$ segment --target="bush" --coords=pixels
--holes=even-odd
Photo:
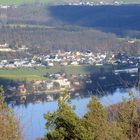
[[[19,123],[11,110],[7,105],[8,104],[4,103],[3,92],[4,94],[2,87],[0,87],[0,139],[3,140],[19,140],[23,139],[21,137],[21,132],[19,127]]]

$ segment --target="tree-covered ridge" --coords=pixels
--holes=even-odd
[[[86,3],[87,2],[100,3],[106,3],[110,4],[116,2],[115,0],[58,0],[60,1],[54,0],[49,0],[50,3],[71,3],[69,2],[75,3],[82,2]],[[123,3],[127,3],[125,4],[130,3],[140,3],[140,0],[117,0],[117,2]]]
[[[128,101],[124,101],[119,108],[120,109],[114,110],[112,109],[107,111],[107,110],[99,101],[96,97],[92,98],[88,105],[88,110],[89,110],[85,116],[81,118],[80,118],[73,112],[73,108],[71,108],[70,104],[64,100],[65,98],[61,100],[59,100],[58,105],[58,110],[53,113],[49,113],[45,115],[45,119],[47,120],[46,127],[49,131],[45,137],[44,139],[47,140],[100,140],[139,140],[140,138],[140,120],[138,112],[138,106],[136,106],[134,98],[130,95],[130,99]]]

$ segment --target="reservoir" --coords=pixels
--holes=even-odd
[[[45,128],[45,120],[43,116],[48,112],[50,111],[51,112],[55,111],[57,108],[57,101],[45,102],[38,101],[35,103],[24,104],[12,106],[12,108],[14,111],[14,112],[19,119],[21,124],[21,126],[23,129],[24,140],[35,140],[38,138],[42,138],[47,131]],[[128,93],[129,91],[133,91],[134,94],[135,92],[135,96],[139,96],[139,91],[138,91],[134,88],[130,89],[116,89],[113,93],[109,92],[103,96],[100,96],[99,98],[101,102],[104,106],[108,106],[112,104],[118,103],[122,101],[122,98],[128,98]],[[90,100],[91,97],[90,96],[80,97],[80,93],[75,99],[72,99],[72,104],[77,106],[75,111],[79,116],[83,116],[88,110],[87,109],[87,105]]]
[[[112,5],[104,6],[69,6],[63,5],[65,6],[54,6],[46,7],[46,11],[50,20],[45,20],[44,16],[42,21],[39,22],[40,25],[49,25],[54,24],[53,26],[59,29],[55,31],[61,30],[61,26],[67,25],[68,27],[64,29],[62,27],[64,33],[67,31],[69,31],[68,35],[75,32],[82,33],[77,31],[84,30],[79,28],[79,27],[98,30],[104,33],[110,33],[115,34],[117,37],[122,38],[120,37],[140,38],[140,5],[126,5],[116,6]],[[34,101],[27,102],[26,104],[22,103],[22,104],[9,105],[13,109],[15,114],[19,120],[23,132],[24,140],[35,140],[38,138],[43,138],[47,131],[45,128],[45,124],[46,120],[44,118],[44,114],[55,111],[57,108],[57,101],[53,98],[49,97],[49,101],[41,100],[38,98]],[[118,88],[110,92],[111,91],[102,92],[102,95],[97,95],[99,99],[104,106],[107,106],[121,102],[123,98],[129,98],[128,93],[129,91],[133,91],[138,98],[140,93],[135,88],[127,89]],[[84,93],[75,93],[76,97],[71,99],[72,101],[72,105],[76,105],[75,113],[80,117],[84,116],[84,114],[88,111],[87,106],[91,98],[91,94]],[[99,77],[97,77],[99,82],[101,81],[104,88],[109,87],[115,87],[115,85],[120,86],[120,82],[119,84],[115,77],[115,82],[113,78],[111,78],[110,73],[106,76],[103,75]],[[137,75],[129,75],[129,79],[126,74],[126,80],[132,79],[132,83],[135,83],[135,80],[137,80]],[[65,40],[63,44],[62,36],[60,41],[59,37],[58,39],[57,46],[61,46],[61,45],[65,44]],[[19,19],[19,23],[33,24],[34,22],[39,23],[35,21],[28,20],[22,23]],[[79,48],[80,50],[82,45],[86,46],[85,44],[95,44],[89,42],[85,39],[84,44],[82,42]],[[96,87],[95,91],[98,85],[98,81],[97,84],[95,83],[89,87],[87,86],[88,90],[93,88],[92,86]],[[96,39],[97,42],[104,40],[104,38],[107,38],[106,34],[100,39]],[[97,81],[96,77],[94,74],[93,77],[90,77],[92,81]],[[90,34],[91,38],[98,38],[98,35],[94,37],[94,34]],[[117,77],[118,73],[122,71],[114,71],[117,73],[112,76]],[[55,36],[52,33],[53,41],[51,38],[51,42],[53,42]],[[9,23],[14,23],[14,20],[9,20]],[[36,29],[30,28],[31,32]],[[76,44],[78,39],[73,38],[76,40]],[[69,48],[66,43],[66,48]],[[44,34],[47,32],[40,32]],[[41,99],[44,99],[43,95]],[[77,43],[75,46],[78,47]],[[121,86],[123,83],[121,81]],[[74,26],[75,28],[70,27]],[[41,31],[41,28],[38,29]],[[106,78],[109,77],[109,80]],[[45,40],[46,42],[46,35]],[[45,29],[48,30],[50,29]],[[80,36],[82,35],[77,35]]]

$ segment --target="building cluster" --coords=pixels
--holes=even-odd
[[[0,63],[0,68],[2,69],[7,68],[11,69],[9,68],[27,67],[36,67],[45,66],[45,67],[49,66],[62,65],[60,66],[75,65],[101,65],[105,63],[112,63],[114,58],[114,54],[105,52],[103,53],[98,53],[94,54],[94,53],[90,51],[84,52],[62,52],[60,51],[56,53],[53,53],[46,55],[33,56],[32,58],[17,59],[9,60],[1,60]]]
[[[108,62],[112,59],[113,55],[106,52],[102,53],[98,53],[94,54],[93,52],[89,51],[84,52],[80,52],[76,51],[78,52],[59,52],[55,54],[44,56],[43,56],[39,59],[43,59],[45,63],[46,63],[51,66],[55,64],[55,62],[58,62],[59,64],[64,66],[69,65],[86,65],[103,64],[104,62]],[[107,61],[107,58],[109,56],[111,57],[109,57]]]
[[[34,56],[31,58],[18,59],[8,60],[1,60],[0,63],[0,69],[4,69],[4,68],[8,69],[8,68],[10,69],[22,67],[49,67],[57,65],[66,66],[71,65],[75,66],[82,65],[93,65],[97,66],[99,65],[110,64],[117,65],[124,64],[129,66],[133,65],[134,66],[138,66],[139,64],[140,57],[128,56],[124,53],[120,53],[116,54],[112,52],[96,53],[90,52],[92,51],[80,52],[63,52],[59,51],[56,53],[50,53],[52,54]],[[25,49],[27,48],[22,48]],[[20,49],[22,49],[21,47]]]
[[[81,6],[79,5],[84,6],[89,6],[102,5],[112,5],[110,4],[114,5],[118,5],[123,4],[123,2],[115,1],[111,3],[106,2],[102,1],[96,2],[90,2],[92,1],[88,2],[84,2],[80,1],[82,2],[77,2],[71,3],[70,1],[69,5],[72,6],[70,5],[77,6]]]
[[[19,67],[24,67],[45,66],[54,66],[56,63],[62,65],[66,66],[67,65],[80,65],[89,64],[89,65],[93,64],[98,65],[102,65],[101,69],[102,68],[104,68],[104,65],[109,64],[110,64],[115,67],[111,71],[115,73],[113,74],[124,73],[122,72],[129,73],[137,73],[140,63],[140,57],[129,56],[125,54],[127,53],[121,52],[117,53],[119,54],[115,54],[112,52],[98,53],[94,54],[90,51],[84,52],[86,53],[80,52],[63,52],[59,51],[59,52],[44,56],[45,55],[39,56],[35,56],[31,59],[27,59],[17,60],[19,59],[10,62],[7,60],[3,60],[0,62],[0,66],[5,64],[5,66],[14,67],[12,66]],[[85,85],[92,85],[94,81],[91,80],[90,74],[76,75],[68,75],[62,72],[60,73],[54,73],[50,74],[46,73],[47,74],[43,76],[48,78],[46,79],[48,80],[34,80],[29,82],[27,81],[14,81],[14,83],[7,84],[6,87],[7,93],[12,93],[8,95],[13,95],[13,93],[17,94],[17,93],[21,95],[32,93],[40,94],[41,93],[59,93],[65,91],[63,90],[74,91],[78,91],[85,88]],[[106,80],[106,76],[103,76],[103,69],[102,69],[101,70],[101,76],[98,77],[98,80]]]
[[[12,96],[14,94],[25,95],[35,93],[35,94],[46,93],[58,93],[66,91],[64,90],[70,91],[74,91],[82,89],[83,87],[84,81],[83,83],[83,78],[86,78],[82,76],[71,75],[71,77],[69,78],[65,76],[67,75],[63,73],[63,74],[56,73],[51,75],[48,75],[52,78],[48,80],[34,80],[30,82],[24,81],[13,81],[13,83],[7,84],[5,88],[7,92],[5,93],[9,93],[9,96]]]
[[[0,5],[0,9],[4,9],[13,8],[17,8],[19,6],[15,5]]]
[[[11,48],[9,44],[5,43],[6,44],[0,44],[0,52],[18,52],[28,50],[28,48],[24,45],[23,45],[17,49],[18,48],[14,49],[16,48]]]
[[[140,65],[140,57],[138,56],[129,56],[125,53],[124,52],[120,52],[116,55],[115,56],[115,60],[114,58],[115,62],[114,60],[113,65],[117,65],[121,67],[123,66],[123,65],[128,67],[129,68],[135,67],[133,68],[137,67],[137,69]]]
[[[25,59],[21,59],[7,60],[1,60],[0,63],[0,69],[13,69],[23,67],[39,67],[44,65],[40,65],[42,64],[35,61],[31,60],[27,58],[23,58]]]

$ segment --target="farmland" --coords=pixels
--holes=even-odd
[[[38,3],[42,3],[46,4],[51,3],[55,3],[59,4],[73,2],[82,2],[79,0],[58,0],[60,1],[54,0],[42,0],[36,1],[38,0],[0,0],[0,5],[16,5],[27,4]],[[118,0],[119,2],[128,3],[140,3],[140,0]],[[83,0],[83,2],[88,2],[86,1],[93,2],[100,2],[101,0]],[[104,2],[111,3],[115,1],[111,0],[102,0],[103,3]]]
[[[49,74],[60,73],[66,73],[68,75],[74,74],[75,75],[82,74],[82,75],[86,74],[90,74],[95,73],[100,71],[100,69],[102,66],[85,65],[81,65],[73,66],[75,65],[65,66],[61,66],[57,65],[59,66],[48,67],[44,67],[26,68],[7,69],[0,69],[0,78],[10,79],[15,80],[20,80],[18,81],[25,80],[29,81],[36,80],[42,80],[46,79],[46,80],[48,79],[43,76],[47,73]],[[111,65],[104,65],[105,71],[110,71],[112,69]]]
[[[42,80],[47,78],[43,77],[43,75],[47,74],[45,73],[54,74],[52,73],[62,72],[60,73],[66,72],[66,74],[88,74],[93,72],[98,69],[93,66],[68,66],[64,67],[60,66],[54,66],[56,67],[51,67],[45,68],[45,67],[29,68],[25,68],[9,69],[1,69],[0,72],[0,78],[10,79],[15,80],[20,80],[18,81],[25,80],[29,81],[36,80]]]
[[[37,2],[36,0],[0,0],[0,4],[5,5],[16,5],[27,4],[31,4]],[[40,0],[41,4],[43,2],[44,3],[48,3],[48,0]]]

